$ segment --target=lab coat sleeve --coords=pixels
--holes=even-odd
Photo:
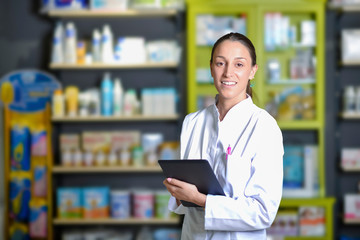
[[[282,134],[275,121],[271,121],[259,122],[261,125],[253,137],[256,138],[257,150],[251,164],[251,174],[243,194],[235,198],[223,196],[218,196],[208,195],[205,208],[205,230],[232,231],[249,231],[263,229],[270,227],[275,217],[281,200],[283,175],[283,149]]]

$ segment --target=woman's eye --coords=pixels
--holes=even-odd
[[[238,67],[242,67],[244,65],[241,63],[237,63],[236,66]]]
[[[219,66],[223,66],[225,64],[222,62],[217,62],[216,65]]]

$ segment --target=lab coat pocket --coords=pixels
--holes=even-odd
[[[234,197],[244,194],[244,190],[250,176],[251,166],[251,160],[244,157],[240,157],[239,155],[230,155],[229,157],[228,155],[227,172],[227,178],[230,185],[233,190]]]

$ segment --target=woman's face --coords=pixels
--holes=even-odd
[[[248,50],[243,44],[237,41],[225,40],[216,47],[213,54],[213,60],[210,66],[211,70],[211,74],[214,80],[214,84],[219,94],[219,101],[229,101],[234,104],[238,103],[246,98],[246,89],[248,82],[248,80],[253,78],[257,70],[257,65],[252,66],[252,60]]]

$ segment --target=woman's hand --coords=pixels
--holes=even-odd
[[[178,204],[179,204],[179,200],[183,200],[185,201],[194,203],[200,206],[205,207],[206,199],[206,195],[199,192],[196,186],[176,179],[170,178],[168,178],[163,181],[163,183],[172,196],[176,198]]]

